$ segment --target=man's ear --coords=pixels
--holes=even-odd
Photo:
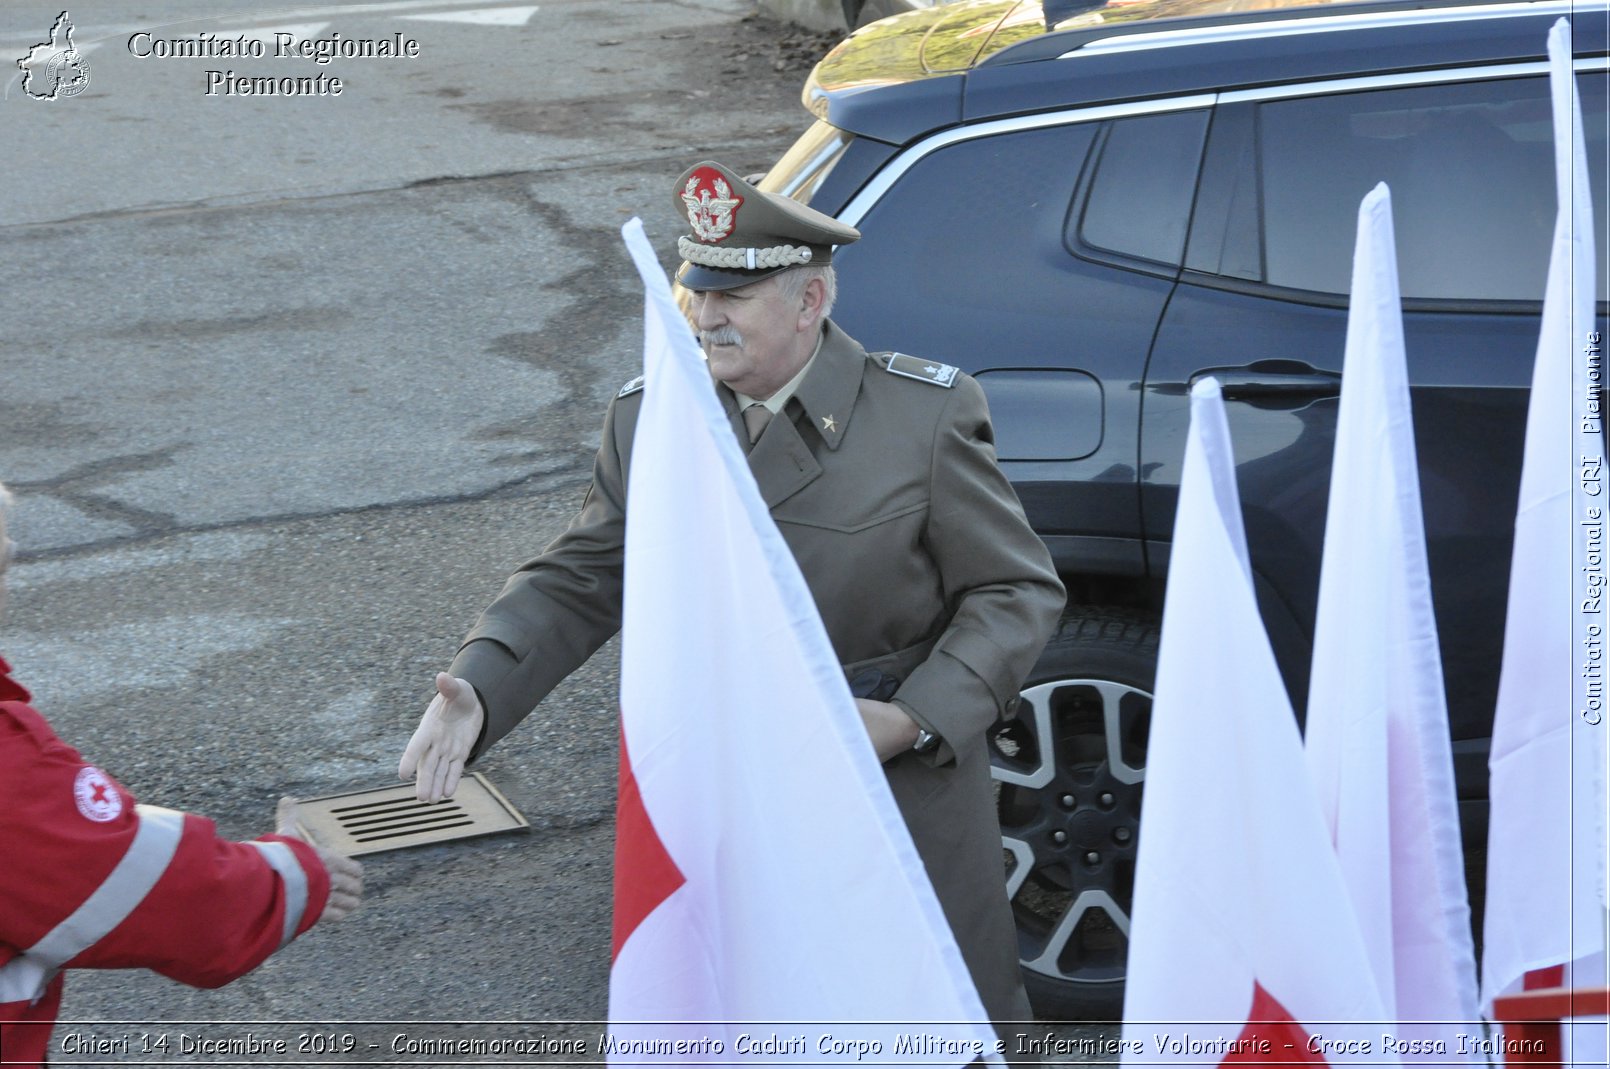
[[[813,277],[807,283],[801,295],[798,328],[799,332],[806,332],[817,326],[820,320],[826,293],[826,283],[819,277]]]

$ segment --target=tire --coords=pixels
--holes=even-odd
[[[1129,609],[1081,606],[1066,612],[1030,676],[1013,716],[992,735],[991,747],[1011,899],[1025,983],[1036,1014],[1046,1020],[1120,1020],[1147,737],[1160,627],[1156,615]]]

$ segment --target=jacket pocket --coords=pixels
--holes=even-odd
[[[836,522],[825,519],[817,508],[800,508],[797,512],[790,509],[794,502],[790,501],[771,511],[774,522],[847,534],[856,534],[925,511],[929,505],[925,500],[889,508],[880,509],[865,517],[846,516],[840,515]]]

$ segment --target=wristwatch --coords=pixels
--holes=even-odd
[[[919,732],[912,746],[913,751],[920,754],[927,754],[937,749],[940,741],[940,737],[927,729],[919,727]]]

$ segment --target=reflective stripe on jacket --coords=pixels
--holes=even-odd
[[[183,832],[183,815],[171,810],[141,805],[136,807],[139,824],[133,840],[113,871],[77,909],[53,928],[46,936],[0,967],[0,1003],[38,1000],[48,984],[63,965],[96,944],[124,921],[145,898],[171,863]]]
[[[0,1042],[7,1063],[38,1064],[44,1060],[61,998],[64,971],[76,968],[147,968],[192,986],[216,987],[245,974],[317,921],[329,894],[329,876],[312,848],[299,840],[270,835],[246,844],[219,838],[211,821],[195,815],[136,803],[130,792],[57,737],[0,660],[0,842],[5,844],[6,865],[0,867]]]

